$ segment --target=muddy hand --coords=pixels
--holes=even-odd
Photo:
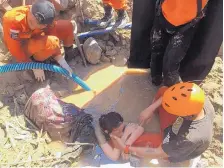
[[[33,69],[33,74],[34,72],[35,80],[36,78],[38,82],[39,81],[43,82],[45,79],[45,75],[44,70],[38,69]]]
[[[146,123],[150,122],[153,116],[153,111],[150,107],[150,106],[144,110],[140,113],[139,120],[139,125],[141,126]]]

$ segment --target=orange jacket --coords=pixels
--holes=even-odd
[[[103,0],[103,3],[106,4],[110,5],[111,6],[115,9],[117,10],[122,9],[126,9],[127,7],[127,0]]]
[[[164,1],[162,4],[162,12],[167,21],[169,21],[172,25],[177,26],[179,26],[189,22],[197,16],[197,0],[164,0]],[[202,0],[202,9],[204,8],[208,1],[209,0]]]
[[[26,44],[27,40],[36,35],[40,35],[43,31],[38,29],[36,30],[31,30],[28,25],[27,19],[27,15],[30,10],[31,6],[21,6],[19,7],[14,8],[11,10],[6,12],[3,17],[3,23],[4,39],[5,43],[9,50],[11,54],[15,57],[18,62],[26,62],[30,61],[29,57],[32,56],[28,53],[27,49],[27,45]]]

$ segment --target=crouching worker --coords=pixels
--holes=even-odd
[[[169,88],[163,87],[159,90],[152,105],[151,105],[140,114],[140,122],[144,122],[149,121],[154,113],[158,112],[159,114],[161,129],[160,135],[162,140],[158,137],[159,144],[156,148],[150,147],[138,147],[128,146],[124,143],[120,137],[114,137],[121,150],[125,150],[132,154],[142,157],[153,159],[167,159],[171,162],[180,162],[188,160],[195,158],[199,156],[208,148],[211,141],[212,140],[213,128],[214,108],[210,102],[205,96],[203,90],[197,85],[193,83],[179,83]],[[150,134],[148,137],[149,142],[153,145],[154,142],[150,139]]]
[[[73,44],[74,37],[73,32],[73,25],[71,21],[67,20],[59,20],[55,21],[55,9],[54,5],[50,2],[45,0],[38,0],[31,6],[22,6],[14,8],[11,10],[6,12],[3,17],[3,22],[4,40],[6,45],[10,52],[17,62],[28,62],[33,61],[42,62],[50,58],[52,58],[60,65],[64,68],[71,74],[72,70],[67,63],[68,60],[72,59],[74,55]],[[44,70],[34,69],[33,71],[36,79],[42,81],[45,79]],[[63,41],[65,53],[65,55],[62,54],[60,50],[60,40]]]
[[[199,22],[205,15],[206,6],[209,0],[191,0],[187,1],[177,0],[157,0],[156,13],[150,39],[151,43],[151,71],[152,83],[157,86],[164,82],[164,85],[169,87],[181,81],[179,74],[179,70],[180,64],[183,58],[184,58],[194,36],[197,27]]]
[[[95,144],[96,140],[95,135],[94,128],[92,124],[92,117],[90,114],[86,114],[83,110],[72,104],[64,102],[57,98],[53,92],[49,87],[45,87],[47,88],[42,88],[34,92],[29,99],[25,106],[24,114],[28,118],[41,130],[45,131],[49,134],[50,138],[54,141],[68,142],[69,143],[77,141],[83,143],[91,143]],[[92,147],[91,145],[86,147]]]
[[[126,11],[127,1],[128,0],[103,0],[104,10],[104,17],[101,19],[97,25],[97,26],[101,28],[105,28],[112,22],[113,16],[113,8],[115,9],[117,13],[117,18],[114,27],[118,27],[121,28],[125,26],[128,20],[128,16]]]

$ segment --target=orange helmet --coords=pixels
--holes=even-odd
[[[205,98],[205,96],[204,92],[199,86],[194,83],[187,82],[185,83],[179,83],[172,86],[166,90],[163,96],[162,103],[162,107],[169,113],[179,116],[188,116],[193,115],[199,113],[203,109]]]

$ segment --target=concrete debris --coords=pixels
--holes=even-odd
[[[102,50],[101,48],[94,38],[91,37],[89,38],[84,42],[83,47],[83,51],[84,49],[85,56],[87,60],[90,64],[95,64],[99,63],[101,56]]]
[[[113,56],[117,54],[117,52],[114,48],[113,50],[107,51],[106,50],[106,55],[109,56]]]

